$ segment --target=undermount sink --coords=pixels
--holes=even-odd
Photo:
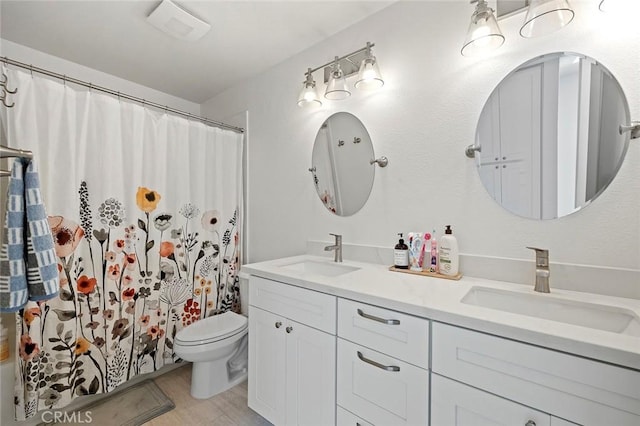
[[[308,260],[304,260],[302,261],[280,266],[280,267],[290,271],[300,272],[304,273],[320,275],[330,277],[334,277],[358,270],[360,268],[352,266],[336,263],[323,262]]]
[[[548,294],[541,294],[521,293],[512,291],[482,287],[472,287],[466,295],[460,300],[463,303],[538,318],[627,335],[640,336],[640,320],[636,314],[630,310],[614,306],[562,299]]]

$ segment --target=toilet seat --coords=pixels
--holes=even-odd
[[[211,343],[222,340],[243,332],[247,329],[248,325],[247,318],[233,312],[229,311],[224,313],[208,317],[193,324],[186,327],[176,334],[175,342],[180,345],[187,346],[196,346]]]

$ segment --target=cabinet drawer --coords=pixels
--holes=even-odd
[[[310,290],[254,276],[251,276],[249,282],[249,304],[277,314],[334,335],[336,331],[336,297]]]
[[[352,413],[339,406],[338,405],[336,415],[337,415],[336,420],[336,426],[373,426],[372,424],[358,417]]]
[[[432,370],[437,373],[505,397],[562,418],[585,425],[597,425],[636,426],[640,424],[640,372],[481,333],[444,324],[434,322],[432,329],[432,343],[433,347]]]
[[[366,304],[339,298],[338,303],[338,336],[351,341],[423,368],[428,369],[429,357],[429,320]]]
[[[470,426],[511,425],[522,426],[534,424],[538,426],[550,426],[551,416],[547,414],[494,395],[460,383],[433,373],[431,379],[431,424],[435,426]]]
[[[337,403],[356,415],[376,425],[428,425],[428,402],[429,376],[428,371],[372,350],[338,338],[337,363]]]

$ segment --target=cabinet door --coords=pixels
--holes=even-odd
[[[432,386],[431,391],[431,425],[436,426],[550,426],[551,419],[549,415],[460,383],[433,373],[431,379]]]
[[[249,310],[249,344],[248,405],[259,414],[274,424],[279,425],[284,424],[285,416],[285,372],[286,364],[285,351],[286,345],[285,320],[281,317],[250,305]]]
[[[335,425],[335,409],[336,405],[335,390],[335,383],[336,365],[335,361],[336,345],[336,337],[293,321],[288,321],[285,329],[286,339],[286,425]]]
[[[337,356],[337,403],[360,417],[376,425],[410,426],[427,426],[429,416],[429,375],[428,371],[386,355],[352,343],[339,338]]]

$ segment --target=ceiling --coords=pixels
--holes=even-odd
[[[200,40],[192,42],[178,40],[160,31],[145,21],[161,0],[114,1],[2,0],[0,4],[0,35],[4,39],[201,104],[228,88],[269,68],[306,49],[389,5],[394,1],[232,1],[202,0],[198,1],[176,0],[177,4],[211,25],[211,30]]]

